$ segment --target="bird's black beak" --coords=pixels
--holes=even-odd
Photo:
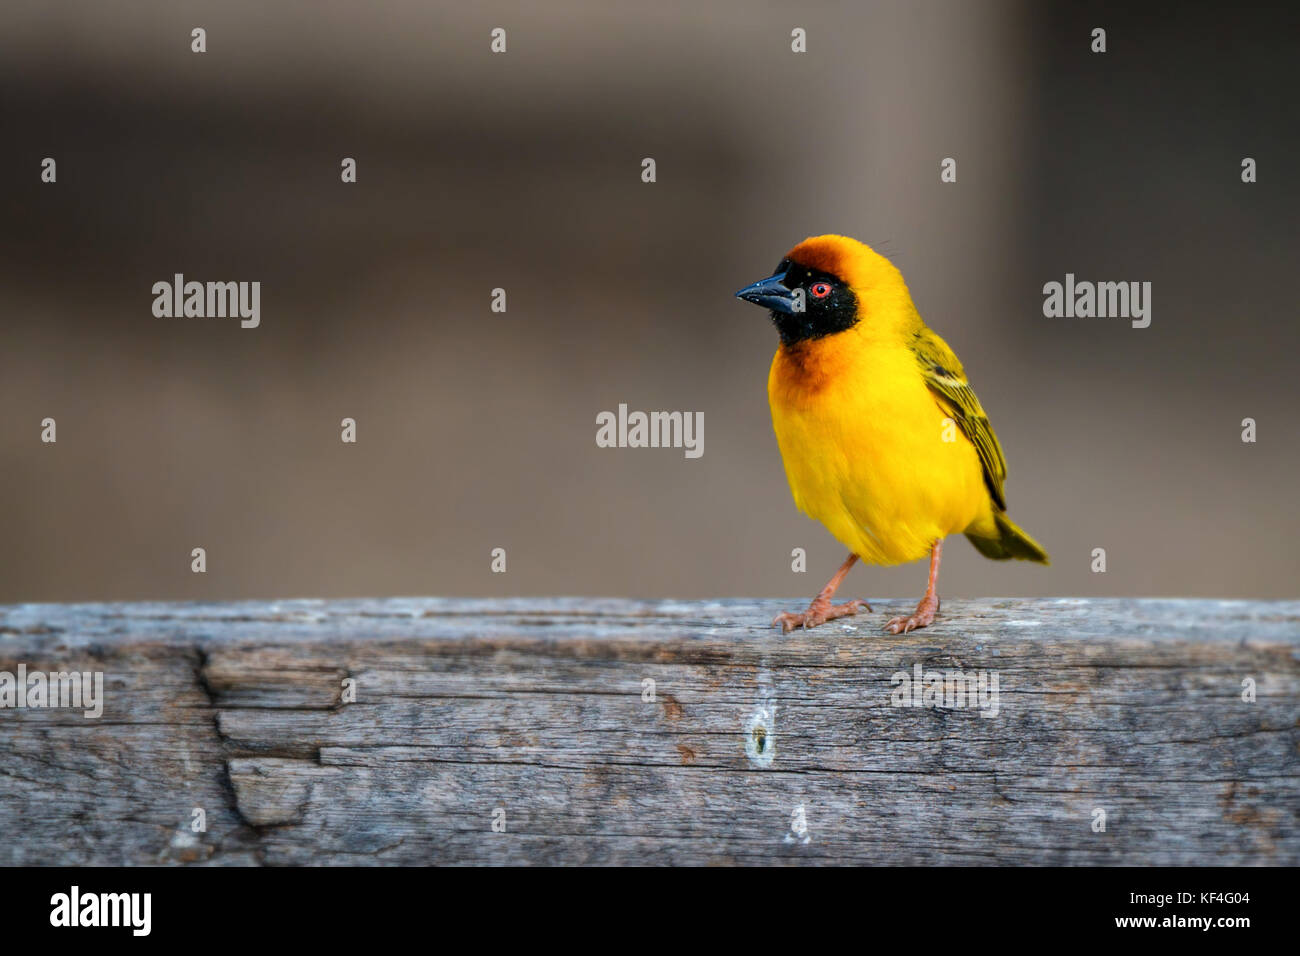
[[[782,283],[786,273],[779,273],[744,288],[735,293],[736,297],[753,303],[779,313],[794,314],[795,297],[794,292]]]

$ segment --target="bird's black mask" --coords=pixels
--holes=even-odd
[[[787,259],[782,261],[774,274],[737,292],[737,297],[767,308],[783,343],[788,346],[842,332],[858,322],[858,300],[849,287],[836,276],[802,266]]]

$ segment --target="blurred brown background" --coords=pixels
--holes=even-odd
[[[825,3],[103,3],[9,0],[0,13],[0,601],[435,594],[811,595],[843,558],[842,547],[793,508],[769,421],[764,382],[777,337],[761,312],[731,297],[806,235],[835,230],[875,244],[902,268],[921,312],[960,354],[1008,452],[1010,513],[1053,553],[1052,568],[988,562],[958,539],[945,555],[945,595],[1068,594],[1297,596],[1296,213],[1295,14],[1232,5],[1102,6],[951,2]],[[243,331],[235,319],[153,318],[151,285],[178,272],[192,279],[262,281],[262,327]],[[1070,272],[1082,279],[1152,281],[1154,322],[1043,318],[1041,286]],[[705,454],[595,447],[596,414],[619,406],[705,412]],[[924,567],[855,570],[846,594],[916,596]],[[342,157],[358,159],[358,184],[338,181]],[[1107,28],[1109,53],[1088,51],[1093,26]],[[190,549],[207,548],[208,574],[190,573]],[[507,548],[508,573],[489,573],[491,548]],[[508,30],[508,53],[489,53],[489,30]],[[1259,183],[1240,183],[1243,156],[1258,159]],[[58,160],[58,184],[39,183],[43,157]],[[508,313],[489,312],[490,289],[507,289]],[[359,443],[339,442],[343,417],[358,420]],[[939,182],[942,158],[958,159],[958,183]],[[790,572],[794,546],[809,550],[808,574]],[[208,53],[190,53],[192,27],[207,29]],[[789,52],[794,26],[808,30],[808,53]],[[1107,549],[1108,573],[1090,573],[1092,548]],[[58,420],[58,444],[40,443],[44,417]],[[1258,420],[1258,444],[1240,442],[1245,416]],[[639,181],[645,156],[657,159],[658,183]]]

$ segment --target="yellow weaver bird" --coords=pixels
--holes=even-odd
[[[892,618],[884,628],[896,634],[931,624],[940,605],[936,589],[943,538],[959,531],[986,557],[1050,563],[1047,552],[1005,515],[1006,464],[1001,447],[955,353],[921,320],[900,272],[890,262],[857,239],[826,234],[800,242],[782,259],[773,275],[735,293],[740,298],[768,309],[781,339],[770,370],[768,390],[774,428],[795,503],[851,551],[847,559],[805,612],[779,614],[773,621],[787,633],[796,626],[808,628],[871,607],[864,600],[831,605],[835,591],[858,558],[869,564],[894,565],[930,556],[929,584],[913,615]]]

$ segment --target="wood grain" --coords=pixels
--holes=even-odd
[[[1000,599],[946,602],[935,627],[895,638],[878,627],[909,602],[881,601],[875,613],[784,636],[766,622],[799,602],[691,602],[540,598],[501,600],[385,599],[178,604],[25,605],[0,607],[0,671],[101,671],[107,699],[98,720],[71,709],[0,709],[0,863],[145,864],[554,864],[1299,864],[1300,860],[1300,603],[1169,600]],[[920,670],[998,676],[997,716],[966,706],[895,706],[893,674]],[[206,814],[206,832],[191,832],[195,808]],[[355,681],[356,702],[341,701],[347,680]]]

